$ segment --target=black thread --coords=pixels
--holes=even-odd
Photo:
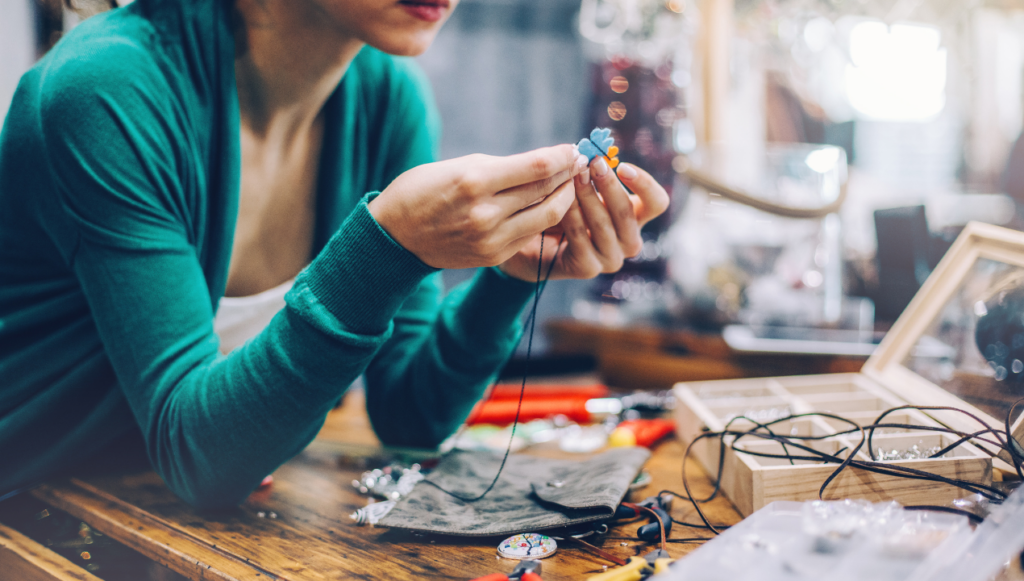
[[[494,488],[499,480],[511,451],[524,397],[526,384],[529,372],[529,366],[532,350],[532,344],[536,322],[536,316],[538,303],[543,291],[546,286],[558,257],[565,235],[564,231],[560,238],[551,262],[546,273],[542,279],[543,265],[544,233],[541,233],[536,284],[530,315],[525,323],[524,328],[528,327],[528,333],[527,350],[523,368],[523,376],[520,395],[509,441],[498,471],[490,484],[483,492],[476,496],[464,496],[458,493],[450,491],[430,480],[425,480],[424,483],[428,484],[458,500],[469,503],[481,500]],[[456,443],[462,430],[456,434]]]
[[[620,178],[617,173],[617,169],[609,168],[613,170],[613,175],[615,175],[617,180],[624,189],[631,195],[636,195],[629,187],[624,184]],[[610,159],[606,151],[605,151],[599,146],[591,140],[591,142],[598,151],[601,152],[604,157]]]
[[[957,440],[932,456],[939,457],[968,442],[977,441],[989,444],[1009,453],[1016,472],[1021,473],[1024,456],[1012,434],[1011,427],[1013,411],[1024,402],[1022,398],[1013,404],[1007,414],[1002,430],[989,426],[978,417],[964,410],[945,406],[900,406],[883,411],[872,424],[861,426],[846,418],[826,412],[814,412],[791,415],[763,423],[757,422],[743,416],[734,417],[721,432],[706,432],[697,436],[687,447],[682,462],[682,478],[686,495],[664,489],[660,494],[670,494],[691,503],[704,525],[673,520],[680,525],[710,530],[716,534],[724,527],[710,523],[700,506],[716,497],[720,492],[727,436],[736,436],[728,447],[735,452],[760,457],[807,461],[815,461],[838,464],[837,468],[825,481],[819,490],[819,498],[824,498],[826,489],[846,468],[851,467],[879,474],[951,485],[982,496],[997,503],[1005,499],[1008,494],[1001,489],[975,482],[945,477],[925,471],[875,461],[871,446],[875,429],[895,428],[943,433],[958,436]],[[713,491],[706,499],[693,498],[686,473],[686,465],[695,443],[706,438],[718,438],[720,443],[718,470],[713,481]],[[913,409],[921,411],[949,411],[958,412],[972,418],[985,428],[969,433],[942,427],[880,422],[889,414],[904,409]],[[850,429],[817,436],[781,436],[771,431],[770,426],[782,422],[813,416],[833,419],[852,425]],[[802,444],[857,432],[861,432],[861,439],[845,458],[837,456],[845,450],[829,454]],[[737,442],[745,437],[753,437],[777,442],[785,448],[782,454],[761,453],[735,448]],[[903,507],[908,510],[937,510],[966,515],[976,521],[981,517],[957,509],[927,505],[912,505]],[[729,430],[732,423],[741,419],[753,423],[754,427],[748,430]],[[871,461],[856,460],[856,455],[867,444]],[[788,445],[807,454],[794,454],[785,449]],[[980,450],[994,457],[998,455],[981,446]],[[995,439],[981,438],[990,433]]]

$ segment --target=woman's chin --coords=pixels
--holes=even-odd
[[[385,53],[397,56],[417,56],[423,54],[431,45],[436,35],[436,30],[404,34],[386,34],[365,40],[368,44]]]

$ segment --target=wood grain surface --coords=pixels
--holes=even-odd
[[[273,485],[256,491],[240,508],[219,512],[199,512],[175,497],[154,472],[74,478],[37,487],[32,495],[83,520],[92,527],[192,580],[251,580],[402,579],[415,578],[470,579],[490,573],[511,571],[517,562],[497,557],[496,548],[501,538],[469,539],[356,526],[349,515],[368,502],[350,484],[365,470],[383,465],[382,451],[370,431],[360,394],[351,394],[342,407],[331,413],[321,435],[304,452],[275,472]],[[546,581],[583,578],[603,571],[608,562],[571,543],[562,543],[557,553],[544,561],[543,577]],[[647,467],[654,480],[638,497],[653,495],[665,487],[682,493],[681,472],[682,446],[671,439],[658,446]],[[645,554],[655,547],[634,540],[640,522],[616,527],[607,536],[587,539],[620,558]],[[706,514],[716,523],[733,524],[741,518],[728,501],[721,497],[705,505]],[[688,465],[690,484],[695,494],[708,495],[712,485],[695,461]],[[682,501],[675,502],[673,517],[688,522],[700,522],[690,505]],[[676,526],[670,538],[708,536],[705,531]],[[669,544],[668,552],[676,558],[696,548],[696,544]],[[580,459],[551,449],[531,450],[533,454]]]
[[[102,581],[92,574],[15,530],[0,524],[0,578],[22,581]]]

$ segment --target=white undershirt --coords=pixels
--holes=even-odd
[[[257,294],[243,297],[221,297],[214,320],[214,330],[220,339],[220,351],[225,354],[230,352],[258,334],[268,325],[271,320],[285,305],[284,297],[294,284],[294,278],[280,285]]]

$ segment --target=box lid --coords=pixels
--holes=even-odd
[[[1003,427],[1013,402],[1024,397],[1024,232],[971,221],[966,227],[866,363],[861,371],[906,401],[917,405],[954,407],[971,413],[995,428]],[[928,411],[928,415],[950,428],[969,433],[984,429],[975,420],[961,413],[949,411]],[[1012,430],[1019,442],[1024,434],[1024,424],[1018,416]]]

